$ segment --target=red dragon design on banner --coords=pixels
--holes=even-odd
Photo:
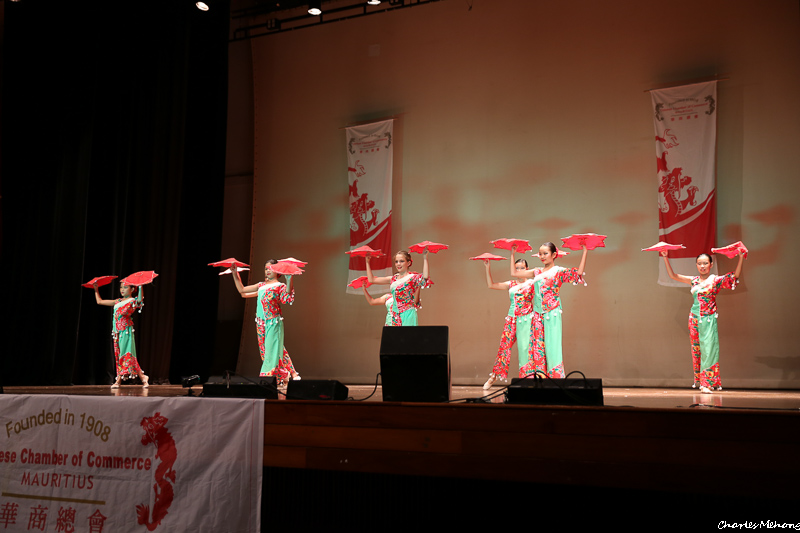
[[[668,174],[661,177],[661,184],[658,190],[661,194],[659,198],[659,206],[662,213],[673,213],[679,216],[689,211],[690,208],[697,205],[696,198],[698,187],[691,185],[692,178],[688,176],[682,176],[682,168],[675,168]]]
[[[173,501],[174,493],[173,486],[176,479],[176,471],[172,468],[177,458],[177,451],[174,440],[166,427],[168,419],[157,412],[154,416],[142,418],[141,425],[145,432],[142,438],[142,445],[154,444],[157,449],[155,456],[159,461],[155,471],[154,498],[152,517],[148,505],[144,504],[136,506],[138,521],[139,525],[145,525],[149,531],[154,531],[166,516]]]
[[[354,180],[354,182],[350,187],[350,191],[351,237],[350,241],[351,245],[361,242],[367,238],[370,234],[370,228],[376,227],[380,210],[375,207],[375,202],[369,199],[367,192],[359,196],[357,188],[358,180]],[[371,218],[367,219],[368,214]]]

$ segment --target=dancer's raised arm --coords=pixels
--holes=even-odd
[[[503,290],[508,290],[508,283],[495,283],[492,277],[490,263],[487,259],[483,261],[485,268],[485,275],[488,289]]]
[[[384,305],[387,299],[392,296],[389,294],[385,294],[377,298],[372,297],[367,290],[366,286],[362,285],[362,288],[366,299],[369,305],[375,306]]]
[[[578,270],[578,274],[582,276],[585,272],[585,270],[584,272],[587,255],[588,250],[585,245],[582,245],[582,249],[583,251],[581,260],[577,269]]]
[[[371,258],[370,256],[365,256],[367,277],[370,284],[390,284],[392,279],[391,276],[377,277],[374,276],[372,271],[370,262]]]
[[[109,306],[114,306],[116,302],[113,300],[105,300],[100,297],[98,286],[95,282],[93,286],[95,293],[96,301],[98,305]]]
[[[251,285],[247,286],[243,286],[237,266],[233,263],[230,268],[232,273],[233,280],[237,290],[243,298],[251,298],[257,296],[258,284]]]
[[[739,257],[737,266],[734,272],[734,277],[738,279],[740,277],[742,269],[744,256],[742,251],[740,249],[739,253]]]
[[[691,284],[692,278],[687,276],[676,274],[672,268],[668,258],[668,252],[665,250],[660,252],[660,254],[664,259],[666,269],[669,277],[676,281]]]
[[[293,290],[293,286],[294,276],[292,275],[287,275],[288,281],[287,291],[291,294]]]

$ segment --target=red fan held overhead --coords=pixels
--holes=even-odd
[[[532,250],[528,240],[523,239],[505,238],[501,238],[490,242],[495,246],[495,248],[503,249],[507,250],[511,250],[514,245],[518,246],[517,247],[516,251],[522,253]]]
[[[479,261],[488,260],[493,261],[506,260],[507,258],[489,253],[485,253],[478,256],[470,257],[470,260],[474,260]]]
[[[344,252],[352,257],[380,257],[386,255],[380,250],[375,250],[367,246],[362,246],[360,247],[346,252]]]
[[[741,241],[737,241],[737,242],[721,248],[711,248],[711,253],[719,253],[729,258],[732,258],[738,255],[740,250],[746,260],[748,254],[748,250],[745,246]]]
[[[604,241],[608,236],[591,233],[587,233],[585,234],[574,234],[565,238],[561,238],[563,244],[562,246],[571,250],[581,250],[584,245],[586,246],[587,250],[592,250],[599,247],[605,247]]]
[[[355,279],[348,284],[348,286],[354,288],[368,287],[372,284],[368,280],[367,276],[362,276]]]
[[[143,285],[152,283],[154,279],[159,275],[153,271],[141,271],[130,275],[120,281],[125,285],[141,286]]]
[[[298,275],[305,272],[296,265],[292,263],[284,262],[279,261],[277,264],[269,264],[268,267],[271,270],[276,273],[286,275]]]
[[[449,246],[445,244],[432,242],[426,240],[419,243],[410,246],[409,251],[417,253],[423,253],[426,249],[431,253],[436,253],[439,251],[444,250],[449,248]]]
[[[236,265],[238,267],[249,267],[249,265],[240,261],[239,261],[234,258],[229,258],[220,261],[208,264],[209,266],[220,267],[224,267],[231,268],[232,265]]]
[[[678,244],[671,244],[661,241],[658,242],[658,243],[650,247],[642,249],[642,251],[657,251],[655,252],[669,251],[681,249],[685,249],[685,246]]]
[[[281,259],[280,258],[279,263],[288,263],[293,264],[298,267],[305,267],[308,263],[309,262],[302,261],[292,257],[288,258]]]
[[[99,287],[109,284],[113,280],[119,276],[100,276],[94,278],[86,283],[82,284],[82,286],[88,288],[92,288],[95,284]]]

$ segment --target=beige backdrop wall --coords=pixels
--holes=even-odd
[[[451,249],[430,257],[435,288],[424,292],[420,323],[449,325],[454,383],[483,383],[493,362],[508,305],[506,293],[486,289],[482,265],[467,258],[490,250],[489,240],[509,236],[526,238],[537,244],[587,230],[608,235],[607,247],[588,254],[587,285],[563,288],[565,368],[603,379],[607,385],[688,386],[691,380],[687,318],[692,299],[688,290],[657,286],[657,255],[639,251],[657,241],[655,149],[648,88],[706,76],[728,77],[719,87],[718,194],[718,244],[742,240],[751,248],[739,288],[720,295],[721,372],[725,386],[781,388],[800,385],[795,271],[799,254],[791,231],[798,219],[798,181],[800,134],[800,15],[797,0],[677,0],[668,4],[636,1],[445,0],[437,3],[252,40],[255,140],[252,282],[261,280],[265,259],[292,256],[309,261],[306,273],[296,280],[297,303],[284,309],[287,347],[302,376],[368,383],[379,370],[378,350],[384,312],[359,296],[345,295],[349,220],[344,125],[396,114],[395,250],[425,239],[449,244]],[[238,371],[253,373],[260,367],[251,300],[246,304]],[[507,262],[493,265],[495,281],[507,280]],[[720,257],[721,271],[731,270],[735,262]],[[578,253],[559,261],[575,267]]]

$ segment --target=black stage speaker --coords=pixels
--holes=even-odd
[[[342,401],[347,399],[349,393],[349,389],[339,381],[333,380],[304,380],[291,380],[288,385],[286,399],[293,400],[333,400]]]
[[[422,402],[444,402],[450,400],[450,382],[449,331],[447,326],[385,326],[383,330],[380,351],[380,363],[383,401]]]
[[[276,376],[255,376],[251,377],[231,376],[229,379],[224,376],[211,376],[203,386],[203,396],[208,397],[262,398],[265,399],[278,399]]]
[[[514,378],[506,392],[507,403],[518,404],[553,405],[574,405],[603,406],[602,379],[571,378],[563,379],[549,379],[545,378],[537,379],[531,377],[526,379]]]

